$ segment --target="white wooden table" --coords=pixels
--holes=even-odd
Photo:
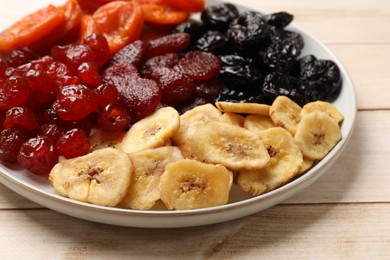
[[[77,219],[51,211],[21,197],[0,184],[0,259],[112,259],[116,258],[139,259],[238,259],[390,259],[390,58],[390,1],[384,0],[316,0],[282,0],[274,1],[252,0],[235,0],[230,2],[248,5],[270,12],[285,10],[295,15],[295,23],[319,38],[342,60],[354,81],[358,97],[358,115],[356,128],[349,145],[332,169],[306,190],[282,204],[248,217],[221,224],[183,229],[156,230],[128,228],[98,224]],[[0,25],[3,29],[22,16],[48,3],[63,3],[57,0],[26,1],[25,0],[0,1]]]

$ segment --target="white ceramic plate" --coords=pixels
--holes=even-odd
[[[96,222],[123,226],[157,228],[185,227],[209,224],[227,221],[250,215],[275,205],[289,198],[296,193],[304,189],[315,181],[329,169],[341,154],[350,138],[354,127],[357,109],[355,91],[352,83],[345,69],[339,60],[318,40],[293,24],[288,29],[300,32],[306,42],[302,55],[312,54],[321,59],[330,59],[336,62],[340,68],[343,79],[342,91],[334,103],[342,113],[345,118],[341,128],[343,138],[329,154],[309,171],[299,178],[273,191],[260,196],[251,198],[234,185],[230,198],[230,202],[226,205],[204,209],[176,211],[159,210],[158,206],[148,211],[104,207],[71,200],[55,194],[51,186],[46,178],[33,175],[23,170],[0,164],[0,182],[24,197],[50,209],[78,218]],[[207,3],[211,5],[221,3],[220,1],[211,0]],[[240,7],[241,12],[249,8]]]

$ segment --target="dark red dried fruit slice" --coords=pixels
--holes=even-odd
[[[58,152],[55,148],[51,140],[46,137],[39,136],[32,138],[21,145],[17,159],[18,163],[23,167],[33,173],[39,175],[47,175],[58,161]]]
[[[124,47],[111,58],[109,65],[110,66],[121,64],[131,64],[138,68],[139,68],[143,60],[146,53],[146,43],[140,40],[138,40]]]
[[[7,129],[3,129],[0,133],[0,161],[5,162],[12,163],[16,162],[16,158],[18,154],[19,150],[21,146],[28,138],[27,131],[16,128],[9,128]]]
[[[116,87],[110,84],[104,83],[92,91],[95,95],[95,99],[97,107],[104,107],[111,103],[113,103],[117,102],[119,97],[119,93]]]
[[[64,86],[57,95],[56,107],[56,111],[60,118],[64,120],[79,120],[84,118],[97,109],[94,100],[94,94],[89,88],[84,85],[80,84],[73,85]]]
[[[121,131],[126,129],[129,125],[131,121],[131,118],[129,113],[126,108],[125,108],[121,105],[118,103],[111,103],[102,109],[99,114],[98,120],[98,124],[99,126],[102,130],[111,132],[116,131]]]
[[[190,78],[185,75],[180,71],[169,68],[160,67],[155,70],[152,77],[158,84],[161,90],[162,94],[162,102],[168,105],[173,106],[186,101],[191,98],[196,86],[194,81]]]
[[[213,54],[199,51],[193,51],[187,53],[180,61],[178,65],[180,69],[188,76],[193,79],[201,81],[205,81],[218,76],[222,66],[220,61],[218,57]]]
[[[98,66],[102,66],[110,59],[111,55],[108,43],[105,37],[99,34],[91,34],[85,38],[83,42],[83,43],[88,45],[95,52],[96,56],[96,62]]]
[[[35,129],[39,127],[39,125],[33,112],[28,109],[29,108],[21,107],[14,107],[6,111],[5,118],[3,125],[4,128],[21,128],[30,131]]]
[[[23,105],[28,98],[30,91],[27,82],[22,77],[14,76],[7,80],[3,79],[0,79],[0,109],[4,110],[9,109],[13,107]]]
[[[133,121],[137,121],[152,113],[160,102],[161,98],[161,92],[156,82],[152,80],[140,78],[137,70],[133,65],[127,64],[120,64],[109,67],[103,74],[102,77],[104,82],[115,86],[119,93],[119,103],[129,110],[130,115]]]
[[[68,131],[58,139],[56,143],[56,147],[60,154],[66,158],[67,159],[69,159],[84,155],[88,153],[90,148],[90,146],[87,135],[82,130],[78,129],[73,129]]]
[[[161,67],[165,67],[172,68],[178,64],[180,60],[180,56],[178,54],[174,53],[168,53],[166,54],[157,56],[150,58],[144,62],[143,67],[142,65],[141,74],[144,76],[142,77],[151,78],[154,70]]]
[[[174,33],[176,34],[172,34],[161,37],[154,40],[149,41],[147,44],[147,51],[146,53],[148,57],[152,57],[168,53],[177,53],[183,51],[189,46],[190,42],[190,35],[186,33]]]

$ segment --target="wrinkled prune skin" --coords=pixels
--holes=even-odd
[[[215,54],[221,53],[225,51],[226,51],[227,46],[228,42],[226,37],[225,34],[219,31],[207,31],[203,36],[198,39],[194,47],[194,49],[206,52],[212,52]]]
[[[209,28],[213,30],[217,30],[225,32],[228,28],[230,23],[237,17],[239,16],[239,12],[237,8],[233,5],[228,3],[224,3],[226,4],[221,4],[207,7],[202,11],[201,15],[201,19],[207,26]]]
[[[223,65],[228,66],[245,65],[250,64],[254,64],[254,60],[252,58],[241,56],[237,54],[229,54],[227,55],[223,55],[219,56],[219,58]]]
[[[293,19],[293,15],[290,14],[286,12],[277,12],[269,15],[267,17],[268,24],[273,26],[277,28],[278,29],[282,29],[284,28],[291,23]]]
[[[201,22],[196,21],[192,20],[190,20],[177,25],[173,31],[173,33],[187,33],[191,35],[191,45],[195,44],[197,41],[206,31],[205,25]]]
[[[264,103],[267,101],[266,100],[261,92],[262,91],[258,91],[238,90],[234,89],[224,88],[217,99],[217,101],[222,101],[238,103]]]
[[[298,60],[293,67],[291,74],[309,83],[307,84],[318,87],[312,87],[318,92],[320,92],[321,100],[333,100],[338,94],[341,89],[342,84],[342,80],[340,70],[337,65],[333,61],[329,60],[318,60],[314,55],[308,55]]]
[[[272,70],[278,72],[288,73],[294,65],[304,46],[304,42],[302,37],[297,33],[289,31],[273,31],[271,38],[273,43],[260,54],[263,58],[263,63],[267,66]]]
[[[228,39],[236,48],[241,49],[247,49],[259,44],[269,36],[270,31],[270,27],[265,18],[265,16],[258,12],[252,11],[248,11],[243,13],[233,21],[230,25],[227,33],[228,35]]]
[[[255,67],[249,64],[241,64],[243,65],[223,66],[220,72],[220,78],[227,87],[231,89],[248,90],[258,89],[261,85],[263,76],[261,72]]]

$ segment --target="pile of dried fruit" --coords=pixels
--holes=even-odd
[[[305,42],[299,34],[285,29],[294,17],[284,12],[267,15],[252,11],[240,13],[234,5],[227,4],[205,7],[204,0],[143,0],[123,1],[101,0],[67,0],[63,6],[48,6],[20,20],[0,35],[0,82],[0,162],[16,163],[33,173],[51,177],[56,192],[74,199],[102,205],[142,209],[149,209],[160,197],[169,209],[195,208],[225,204],[233,181],[231,170],[238,174],[237,181],[245,191],[255,195],[274,189],[290,180],[304,168],[302,162],[318,160],[325,155],[314,157],[301,146],[298,150],[302,159],[289,171],[289,177],[260,189],[254,188],[255,180],[244,173],[271,176],[267,169],[271,157],[278,157],[273,145],[261,142],[268,138],[265,133],[248,134],[251,126],[258,124],[258,120],[287,129],[283,132],[279,129],[272,130],[269,136],[280,134],[281,139],[301,141],[309,137],[295,129],[301,118],[299,107],[317,100],[332,100],[340,91],[342,81],[337,64],[328,60],[317,60],[313,55],[299,57]],[[277,116],[279,96],[286,96],[295,110],[295,123],[288,124]],[[194,204],[183,201],[171,201],[173,195],[163,195],[177,189],[187,192]],[[215,179],[210,187],[204,181],[203,171],[224,175]],[[194,111],[210,108],[216,101],[221,111],[199,113]],[[220,162],[216,151],[222,147],[230,155]],[[259,144],[256,156],[251,156],[246,152],[252,149],[248,143]],[[190,12],[201,12],[201,21],[189,20]],[[318,145],[329,136],[325,133],[315,134]],[[232,142],[243,139],[244,144],[218,143],[227,140]],[[208,121],[209,113],[214,114],[219,123]],[[186,122],[186,118],[193,113],[198,120]],[[193,178],[187,177],[186,167],[192,170]],[[266,118],[259,119],[255,116],[260,110]],[[242,154],[241,168],[234,165]],[[181,180],[172,181],[173,175],[181,176],[178,172],[182,174]],[[220,101],[253,102],[236,104]],[[58,163],[60,156],[68,159]],[[209,147],[214,139],[216,147]],[[335,143],[325,149],[327,153]],[[119,177],[115,171],[125,173]],[[224,130],[215,133],[214,128]],[[178,164],[168,165],[179,160]]]

